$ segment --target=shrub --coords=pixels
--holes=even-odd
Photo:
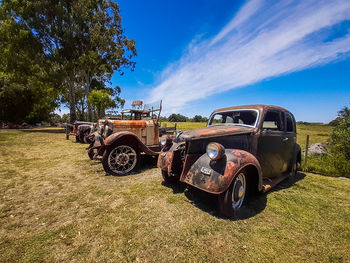
[[[337,125],[333,130],[330,138],[332,145],[332,153],[338,155],[344,156],[347,161],[350,161],[350,116],[341,119]]]

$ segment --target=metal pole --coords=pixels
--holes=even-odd
[[[309,145],[309,135],[307,135],[306,140],[306,144],[305,155],[305,159],[304,164],[305,162],[305,168],[307,164],[308,151]]]

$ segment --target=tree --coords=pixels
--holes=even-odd
[[[96,107],[98,115],[98,118],[101,118],[105,116],[105,110],[109,108],[113,108],[117,106],[117,104],[110,96],[110,94],[105,90],[92,90],[88,98],[88,100],[91,105]],[[119,101],[118,103],[121,104]]]
[[[193,119],[194,122],[202,122],[202,118],[204,118],[200,115],[195,115]]]
[[[346,106],[345,106],[340,110],[338,112],[338,117],[330,122],[329,123],[330,126],[337,126],[342,120],[342,119],[350,116],[350,108]]]
[[[92,119],[92,112],[87,99],[90,93],[94,88],[94,81],[106,87],[110,84],[111,77],[114,71],[118,71],[122,74],[121,69],[125,67],[134,68],[135,63],[130,60],[136,55],[135,42],[127,39],[122,28],[118,4],[110,0],[78,0],[74,1],[58,0],[24,1],[6,0],[1,2],[1,25],[9,35],[10,43],[16,46],[20,52],[25,51],[34,43],[36,56],[32,57],[43,61],[46,66],[33,67],[33,69],[45,69],[40,71],[46,78],[41,88],[51,81],[52,87],[53,94],[60,97],[62,103],[67,103],[70,109],[70,122],[76,121],[77,113],[84,118],[86,109],[88,109],[88,118]],[[12,33],[4,26],[8,25],[2,20],[10,21],[19,32],[18,36],[27,35],[31,41],[22,47],[20,39],[11,39]],[[24,70],[28,68],[14,61],[16,67],[22,66]],[[29,74],[23,76],[27,83]],[[4,53],[8,48],[3,48],[0,52]],[[20,74],[21,70],[16,70]],[[32,63],[36,65],[42,64]]]
[[[350,108],[344,106],[338,113],[337,121],[330,137],[332,145],[332,149],[333,153],[338,154],[344,156],[346,160],[350,161]]]
[[[45,55],[41,44],[24,24],[18,22],[17,20],[6,7],[6,3],[1,3],[0,8],[0,120],[19,123],[24,121],[32,123],[49,120],[50,114],[57,105],[56,100],[58,92],[53,87],[52,77],[47,70],[51,68],[49,61],[45,60]]]
[[[173,122],[185,122],[189,119],[185,116],[180,114],[172,114],[168,117],[168,121]]]
[[[338,117],[343,118],[350,117],[350,108],[349,108],[346,106],[345,106],[340,110],[338,112]]]

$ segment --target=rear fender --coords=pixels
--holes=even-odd
[[[241,150],[226,149],[224,157],[216,161],[210,159],[207,154],[204,154],[197,159],[187,172],[183,173],[180,178],[180,181],[184,182],[209,193],[218,194],[225,192],[230,185],[234,177],[241,171],[246,168],[248,169],[247,177],[248,175],[247,181],[255,181],[259,192],[262,188],[262,174],[260,165],[258,161],[251,153]],[[256,173],[252,173],[252,171],[256,171]]]
[[[144,152],[149,155],[157,155],[160,153],[151,150],[144,144],[141,141],[134,133],[126,131],[124,131],[120,132],[114,133],[106,138],[103,143],[103,151],[108,148],[111,147],[117,143],[119,144],[123,144],[135,146],[139,151],[140,152]]]

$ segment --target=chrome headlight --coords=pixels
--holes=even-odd
[[[173,143],[172,139],[169,135],[165,137],[162,137],[160,141],[160,142],[163,147],[167,147],[170,148]]]
[[[166,145],[166,140],[167,139],[163,138],[161,140],[161,145],[164,146]]]
[[[209,158],[213,160],[217,160],[223,157],[225,153],[225,149],[224,148],[221,144],[213,142],[207,145],[206,151]]]

